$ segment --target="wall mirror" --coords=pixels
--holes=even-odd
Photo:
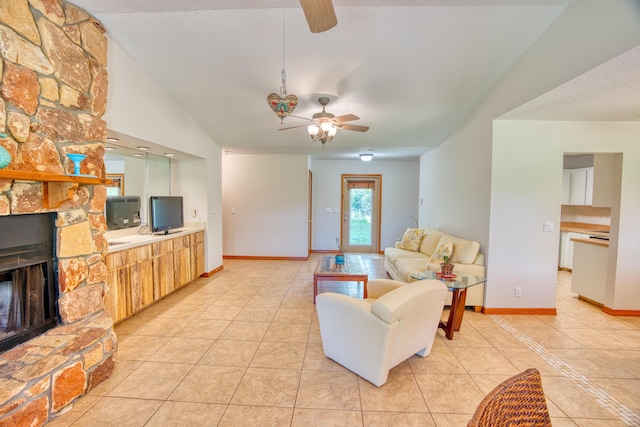
[[[171,195],[171,171],[169,158],[140,150],[109,143],[106,143],[108,148],[105,157],[106,177],[114,180],[114,185],[107,188],[107,196],[139,196],[142,202],[140,216],[143,224],[147,224],[147,202],[150,195]]]

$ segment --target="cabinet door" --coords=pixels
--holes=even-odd
[[[132,313],[130,294],[129,268],[127,266],[108,271],[107,279],[109,288],[109,299],[108,307],[113,321],[117,322],[123,319]]]
[[[190,247],[186,246],[174,252],[175,284],[176,288],[183,286],[191,281],[191,274]]]
[[[578,169],[572,170],[571,184],[570,199],[570,205],[585,205],[586,196],[587,176],[587,172],[586,168],[584,169]]]
[[[573,251],[574,243],[570,240],[573,238],[579,238],[584,236],[580,233],[563,231],[561,232],[560,251],[560,267],[571,270],[573,265]]]
[[[586,168],[586,176],[585,199],[585,205],[591,206],[593,203],[594,176],[594,168]]]
[[[169,252],[153,259],[154,292],[155,299],[161,298],[174,291],[175,288],[174,283],[175,272],[174,274],[174,256],[173,252]]]
[[[152,260],[148,258],[148,260],[134,264],[130,266],[130,277],[131,301],[132,309],[134,313],[140,310],[154,301],[153,269]]]

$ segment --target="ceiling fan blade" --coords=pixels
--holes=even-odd
[[[343,122],[358,120],[361,119],[357,116],[352,114],[346,114],[348,115],[344,115],[333,118],[334,121],[342,123]]]
[[[298,128],[307,127],[310,125],[306,124],[305,125],[291,126],[293,127],[280,128],[277,130],[286,130]]]
[[[356,125],[350,124],[341,124],[340,126],[339,124],[339,129],[344,130],[349,130],[362,132],[366,132],[370,128],[367,126]]]
[[[312,33],[317,33],[326,31],[337,25],[337,20],[332,2],[332,0],[300,0],[301,5],[308,23],[310,29]]]
[[[288,117],[292,117],[301,119],[311,122],[314,120],[306,117],[304,117],[291,114],[290,113]]]

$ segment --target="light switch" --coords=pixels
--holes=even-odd
[[[340,208],[333,208],[333,213],[340,213]]]
[[[550,221],[544,221],[543,226],[543,231],[546,232],[553,232],[554,228],[554,222]]]
[[[332,212],[332,208],[325,208],[325,211],[327,214],[331,214]]]

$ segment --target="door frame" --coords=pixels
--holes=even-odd
[[[343,239],[344,225],[344,201],[346,189],[346,184],[349,179],[363,179],[361,180],[373,179],[377,181],[377,214],[376,224],[372,224],[372,227],[377,227],[377,238],[376,247],[374,248],[372,253],[380,253],[381,230],[382,204],[382,174],[341,174],[341,179],[340,183],[341,187],[340,220],[340,238]]]

